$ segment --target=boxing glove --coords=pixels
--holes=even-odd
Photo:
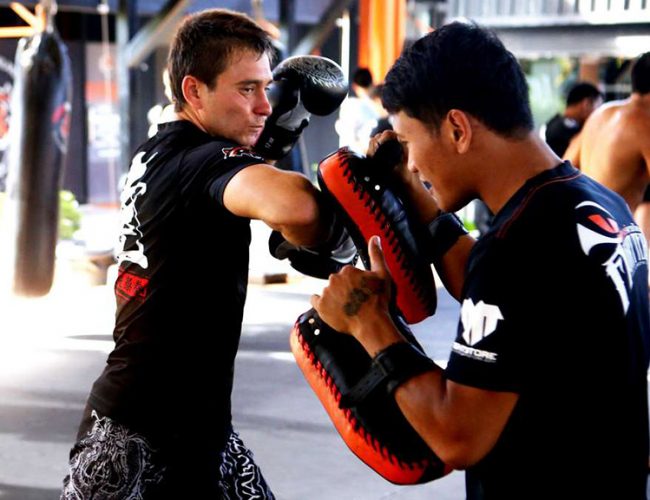
[[[281,62],[273,71],[273,81],[269,90],[268,97],[273,109],[272,113],[267,119],[262,133],[258,139],[255,148],[265,159],[277,160],[287,155],[299,138],[303,130],[309,123],[311,114],[324,116],[336,111],[347,94],[348,86],[340,66],[330,59],[319,56],[294,56]]]
[[[306,275],[322,279],[327,279],[329,275],[337,272],[348,264],[354,265],[358,257],[358,253],[355,245],[343,225],[334,219],[330,228],[329,235],[323,243],[314,247],[297,246],[287,241],[279,231],[272,231],[268,242],[271,255],[280,260],[288,259],[293,268]]]

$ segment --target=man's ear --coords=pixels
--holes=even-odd
[[[202,107],[201,91],[204,84],[194,76],[186,75],[183,79],[181,85],[183,95],[187,103],[194,109],[201,109]]]
[[[468,115],[463,111],[456,109],[451,109],[447,115],[447,120],[452,141],[456,150],[459,154],[463,154],[467,152],[471,143],[473,132],[472,125]]]

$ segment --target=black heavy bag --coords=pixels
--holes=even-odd
[[[9,242],[10,270],[13,274],[13,289],[16,294],[28,296],[40,296],[48,293],[52,286],[58,230],[59,192],[62,185],[64,157],[67,147],[71,90],[70,65],[66,49],[55,30],[51,29],[20,40],[17,50],[15,64],[15,80],[11,103],[10,141],[8,154],[7,209],[9,216]]]

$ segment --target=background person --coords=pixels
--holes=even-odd
[[[559,157],[563,156],[571,141],[580,131],[584,123],[589,116],[596,108],[602,104],[603,98],[602,94],[597,87],[587,82],[579,82],[571,87],[567,95],[566,102],[566,107],[563,113],[554,115],[546,124],[542,135],[551,148]]]
[[[336,123],[335,127],[340,139],[339,146],[347,146],[358,153],[365,153],[371,132],[375,128],[380,117],[376,105],[373,101],[371,95],[373,88],[373,78],[368,68],[358,68],[355,72],[351,81],[351,88],[353,95],[345,99],[341,106],[339,118]]]
[[[392,126],[390,120],[390,116],[383,106],[381,99],[381,95],[383,88],[383,82],[374,86],[370,93],[370,96],[377,112],[378,117],[375,126],[370,133],[370,138],[386,130],[392,130]]]
[[[148,137],[151,137],[156,134],[158,125],[159,123],[163,123],[168,121],[172,121],[176,119],[174,110],[173,97],[171,91],[169,79],[169,73],[166,67],[161,74],[166,101],[154,105],[147,113],[147,119],[150,125],[148,131]]]
[[[632,93],[627,99],[608,102],[593,113],[586,122],[582,132],[576,139],[564,156],[587,175],[621,195],[634,213],[644,232],[646,238],[650,240],[650,218],[648,218],[650,193],[646,194],[650,179],[650,52],[646,52],[637,59],[632,67],[631,74]]]

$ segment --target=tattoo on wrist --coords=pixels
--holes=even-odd
[[[352,289],[348,301],[344,306],[344,311],[347,316],[353,316],[357,314],[363,304],[373,295],[380,295],[384,293],[386,284],[385,280],[377,278],[368,278],[364,277],[361,281],[361,287]]]

